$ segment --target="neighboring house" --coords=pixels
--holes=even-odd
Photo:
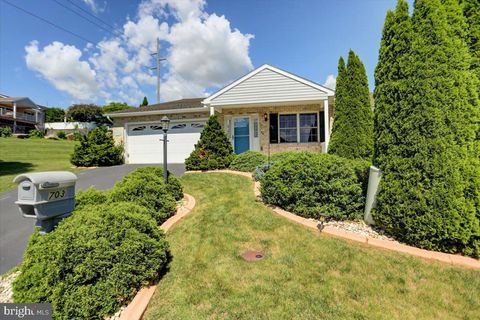
[[[231,140],[234,151],[240,153],[250,150],[260,151],[264,153],[286,151],[310,151],[323,152],[327,151],[333,117],[333,101],[334,91],[318,84],[269,65],[263,65],[205,99],[201,98],[174,101],[108,114],[114,123],[112,128],[115,140],[125,145],[125,157],[127,163],[162,163],[162,133],[160,120],[165,114],[172,120],[168,134],[168,161],[172,163],[183,163],[194,148],[207,119],[212,114],[217,114],[221,123]]]
[[[95,122],[47,122],[45,124],[46,136],[55,136],[58,132],[62,131],[67,134],[77,132],[83,133],[84,134],[94,129],[98,126]]]
[[[44,128],[45,112],[44,114],[45,107],[35,104],[32,100],[27,97],[11,97],[3,95],[0,95],[0,127],[8,127],[12,128],[13,133],[28,133],[31,129],[43,130]]]

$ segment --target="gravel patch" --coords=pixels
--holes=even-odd
[[[369,225],[362,221],[332,221],[325,223],[325,225],[350,232],[352,232],[360,235],[377,239],[395,241],[393,238],[389,237],[383,233],[383,231],[374,227]]]
[[[0,303],[13,303],[13,290],[12,286],[13,282],[20,273],[20,271],[17,271],[0,277]]]

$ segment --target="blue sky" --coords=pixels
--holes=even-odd
[[[162,100],[205,95],[237,78],[255,67],[268,63],[322,84],[336,72],[339,55],[346,56],[351,47],[365,63],[371,88],[373,89],[373,72],[377,59],[381,32],[386,12],[395,6],[395,0],[343,0],[317,1],[257,0],[253,1],[153,0],[138,1],[116,0],[70,0],[115,28],[110,33],[77,16],[52,0],[7,0],[14,4],[55,23],[95,43],[102,42],[98,47],[36,19],[0,1],[0,93],[12,96],[28,96],[40,104],[65,108],[73,103],[88,102],[103,104],[108,101],[125,101],[138,106],[144,94],[154,103],[156,95],[154,71],[147,68],[154,63],[148,54],[155,49],[156,36],[162,39],[162,55],[168,59],[162,66]],[[67,0],[55,0],[93,20],[100,22],[76,8]]]

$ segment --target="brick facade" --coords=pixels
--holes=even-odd
[[[224,128],[225,124],[225,116],[236,116],[258,114],[259,119],[260,139],[260,151],[266,154],[270,151],[270,153],[290,151],[303,151],[322,152],[324,143],[319,142],[309,143],[285,143],[269,144],[269,122],[264,120],[264,114],[275,113],[289,113],[312,112],[318,112],[323,111],[323,103],[321,104],[300,105],[278,106],[252,107],[238,108],[230,108],[224,107],[218,115],[220,123]],[[333,99],[329,99],[329,108],[330,122],[332,125],[333,115]]]

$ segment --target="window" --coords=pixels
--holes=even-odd
[[[172,130],[176,129],[179,130],[177,129],[182,129],[186,128],[187,125],[185,124],[175,124],[177,125],[173,125],[171,128]]]
[[[162,130],[162,126],[156,125],[152,125],[151,124],[150,129],[155,131]]]
[[[204,124],[200,123],[193,123],[192,122],[191,127],[196,128],[203,128],[204,126]]]
[[[287,114],[285,115],[280,115],[279,118],[279,127],[280,143],[296,143],[297,141],[297,115],[295,114]]]
[[[269,118],[270,128],[270,143],[304,143],[319,142],[324,142],[324,125],[323,112],[320,112],[320,120],[319,117],[319,113],[314,112],[310,113],[288,114],[280,114],[272,113]]]
[[[317,142],[318,140],[318,130],[317,113],[308,113],[304,114],[299,114],[300,128],[300,142]]]
[[[138,126],[136,127],[135,127],[131,130],[134,131],[144,131],[146,128],[146,126]]]

